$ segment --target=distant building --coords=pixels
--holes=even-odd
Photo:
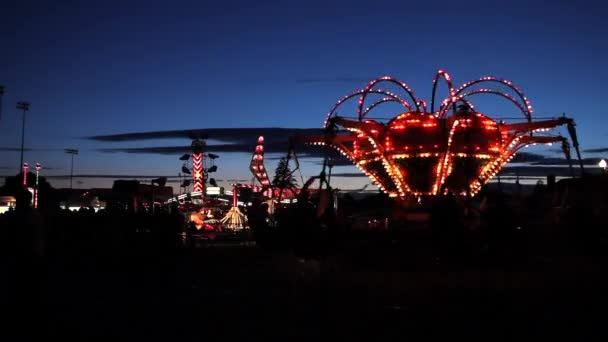
[[[145,184],[140,184],[139,181],[131,180],[116,180],[113,185],[111,195],[108,199],[109,205],[116,206],[123,206],[131,210],[136,211],[144,207],[151,207],[152,202],[159,203],[163,203],[173,197],[173,188],[170,186],[161,186]]]
[[[141,184],[137,181],[125,180],[116,180],[112,188],[71,189],[58,189],[61,208],[66,209],[77,210],[81,208],[93,208],[97,210],[109,207],[115,207],[132,210],[138,210],[145,207],[150,207],[153,201],[159,203],[163,203],[173,196],[173,188],[169,186],[162,187],[145,184]]]

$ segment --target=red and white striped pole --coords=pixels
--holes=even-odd
[[[27,188],[27,171],[29,167],[28,163],[23,163],[23,187],[26,188]]]
[[[34,195],[33,206],[34,208],[38,208],[38,204],[39,184],[39,173],[41,168],[41,164],[40,163],[36,163],[35,166],[36,174],[36,178],[34,190]]]

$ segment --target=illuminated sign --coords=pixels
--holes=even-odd
[[[224,188],[222,187],[207,187],[206,190],[206,194],[209,195],[222,195],[224,192]]]

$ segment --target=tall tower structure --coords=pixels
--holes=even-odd
[[[202,140],[197,138],[193,140],[191,147],[192,149],[192,166],[193,188],[193,192],[201,192],[204,197],[205,191],[205,177],[204,173],[203,152],[205,144]]]

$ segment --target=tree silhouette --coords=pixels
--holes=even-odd
[[[273,187],[278,188],[282,190],[286,189],[290,189],[292,190],[296,189],[296,181],[290,168],[288,164],[288,160],[283,156],[278,163],[272,183]]]
[[[42,209],[56,209],[59,205],[59,200],[57,191],[52,187],[45,177],[41,176],[39,178],[39,207]],[[21,193],[23,190],[23,172],[15,176],[7,177],[6,176],[4,185],[0,189],[0,195],[10,195],[14,196]],[[35,187],[36,174],[32,172],[27,172],[27,187]]]

